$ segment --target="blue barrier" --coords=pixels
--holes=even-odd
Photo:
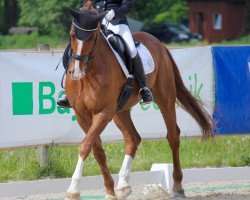
[[[214,62],[215,82],[215,108],[213,118],[217,124],[217,129],[220,134],[231,134],[246,133],[250,133],[250,46],[236,47],[213,47],[212,49]]]

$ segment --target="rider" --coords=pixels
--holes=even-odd
[[[129,28],[127,19],[126,15],[132,10],[132,0],[96,0],[94,6],[99,13],[106,11],[104,10],[109,10],[102,22],[102,24],[106,25],[107,29],[112,31],[116,34],[119,34],[126,42],[130,55],[132,59],[132,64],[134,73],[137,80],[140,88],[139,92],[142,98],[141,104],[147,104],[154,100],[150,91],[147,86],[146,78],[142,62],[139,53],[138,53],[133,40],[131,32]],[[57,101],[58,106],[67,107],[69,106],[69,104],[66,97],[65,99]]]

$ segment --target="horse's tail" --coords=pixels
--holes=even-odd
[[[204,137],[209,137],[213,135],[212,129],[213,121],[209,114],[201,105],[202,103],[192,95],[186,87],[183,82],[178,68],[171,54],[167,48],[166,47],[167,54],[168,54],[172,64],[175,78],[175,82],[176,88],[177,98],[181,105],[196,121],[199,125],[202,130],[203,136]]]

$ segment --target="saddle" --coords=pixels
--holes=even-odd
[[[102,25],[101,28],[103,35],[105,36],[112,47],[119,55],[120,57],[123,61],[130,75],[131,74],[132,75],[133,74],[133,70],[132,61],[129,51],[129,50],[124,39],[119,35],[114,33],[110,30],[107,29],[106,26]],[[133,93],[133,89],[132,78],[128,78],[126,83],[123,86],[117,102],[117,106],[116,111],[117,112],[122,109],[125,104],[132,94]],[[141,43],[135,40],[134,40],[136,48],[137,47],[140,45],[140,44]]]
[[[101,28],[103,34],[107,39],[109,43],[112,47],[119,55],[125,64],[127,68],[129,73],[132,74],[133,74],[133,72],[132,59],[131,59],[128,47],[127,48],[125,40],[120,36],[121,35],[116,34],[110,30],[107,29],[106,26],[102,25]],[[141,43],[135,40],[134,41],[135,45],[137,48],[140,44]]]

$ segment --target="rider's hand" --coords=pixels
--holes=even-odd
[[[114,10],[113,9],[109,11],[105,16],[105,18],[107,21],[111,21],[115,16]]]

